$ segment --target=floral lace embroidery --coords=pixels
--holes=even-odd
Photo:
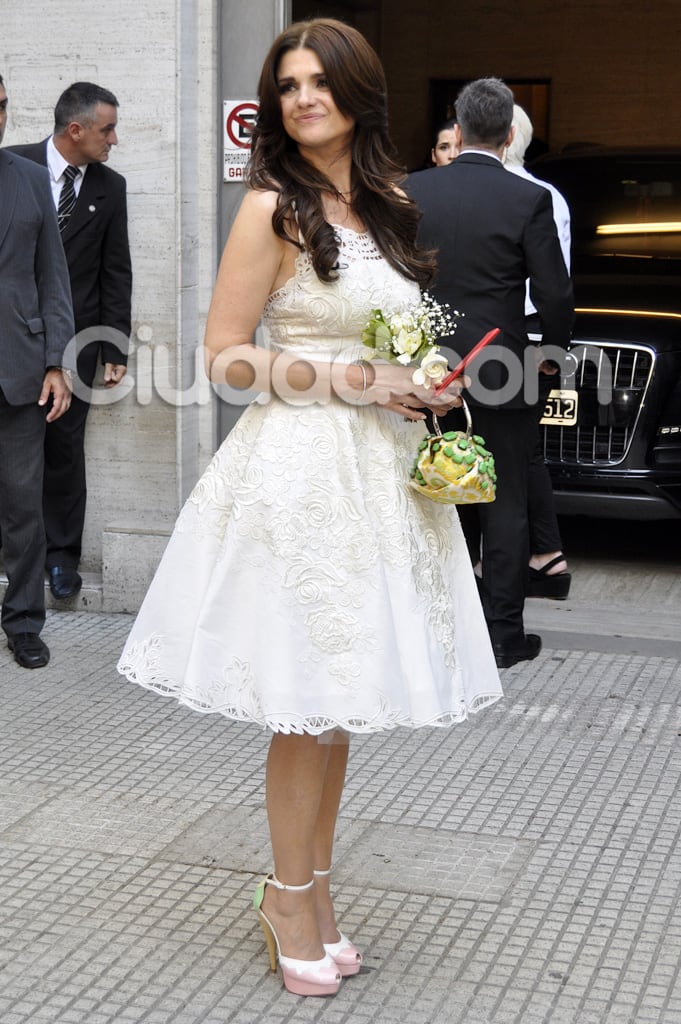
[[[218,621],[233,626],[226,642],[219,627],[209,638],[211,655],[202,655],[188,682],[177,662],[194,657],[194,629],[174,604],[161,579],[147,615],[143,609],[118,667],[129,678],[202,712],[218,712],[232,719],[258,722],[278,731],[319,733],[338,726],[362,733],[399,726],[449,725],[501,696],[493,665],[468,694],[458,657],[455,582],[467,554],[462,536],[453,547],[453,509],[421,499],[408,488],[408,468],[425,427],[408,423],[376,406],[355,408],[338,401],[294,408],[274,398],[246,409],[185,503],[169,546],[168,558],[202,566],[190,609],[199,617],[207,589],[220,604]],[[304,252],[297,259],[295,276],[269,298],[262,320],[270,344],[321,358],[353,353],[371,308],[399,309],[413,302],[417,288],[388,267],[370,236],[338,228],[341,271],[338,282],[321,286]],[[412,636],[423,651],[437,649],[436,663],[425,666],[426,677],[435,672],[441,692],[426,709],[422,699],[405,703],[392,675],[401,671],[398,656],[384,650],[401,636]],[[281,632],[273,638],[264,621],[261,642],[284,652],[279,670],[292,685],[289,705],[281,709],[280,680],[263,676],[250,641],[243,642],[239,627],[260,613],[262,605],[274,612]],[[318,708],[299,709],[296,694],[300,688],[320,695]],[[395,637],[386,634],[386,616],[395,615]],[[240,578],[233,604],[230,600],[235,573]],[[479,634],[487,634],[480,614]],[[190,612],[184,593],[178,600]]]
[[[419,294],[417,286],[403,278],[387,264],[370,235],[358,233],[343,227],[335,227],[339,243],[339,275],[337,280],[321,286],[308,255],[304,250],[297,258],[294,276],[268,298],[262,317],[263,329],[266,343],[276,348],[299,349],[332,357],[347,349],[359,352],[361,333],[373,308],[395,311],[414,303]]]

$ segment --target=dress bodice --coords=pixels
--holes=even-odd
[[[373,310],[380,309],[387,314],[402,310],[418,301],[419,289],[390,266],[368,233],[358,233],[348,228],[335,226],[339,247],[339,274],[335,282],[321,283],[315,272],[307,252],[303,250],[297,258],[294,276],[268,298],[262,318],[265,341],[269,348],[320,359],[356,358],[361,349],[361,334]]]

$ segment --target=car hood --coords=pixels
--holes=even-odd
[[[634,274],[628,275],[584,275],[576,272],[573,278],[576,307],[601,308],[615,309],[625,311],[639,311],[681,317],[681,278],[672,286],[667,278],[648,278],[644,279]]]

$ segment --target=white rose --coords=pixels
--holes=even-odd
[[[433,349],[423,358],[419,367],[412,376],[412,382],[418,386],[423,386],[428,387],[439,384],[444,378],[447,372],[447,359],[442,355]]]

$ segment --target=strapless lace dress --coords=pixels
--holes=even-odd
[[[199,711],[257,723],[275,731],[318,734],[333,727],[364,733],[398,727],[447,726],[500,699],[502,692],[456,508],[434,503],[409,489],[409,471],[424,428],[376,405],[354,406],[338,400],[294,405],[267,394],[246,409],[188,498],[117,666],[128,679]],[[319,282],[305,253],[298,257],[294,278],[270,296],[263,315],[263,328],[270,347],[316,360],[357,359],[362,330],[372,309],[395,312],[418,300],[418,288],[395,272],[381,255],[370,236],[339,228],[340,276],[331,285]]]

